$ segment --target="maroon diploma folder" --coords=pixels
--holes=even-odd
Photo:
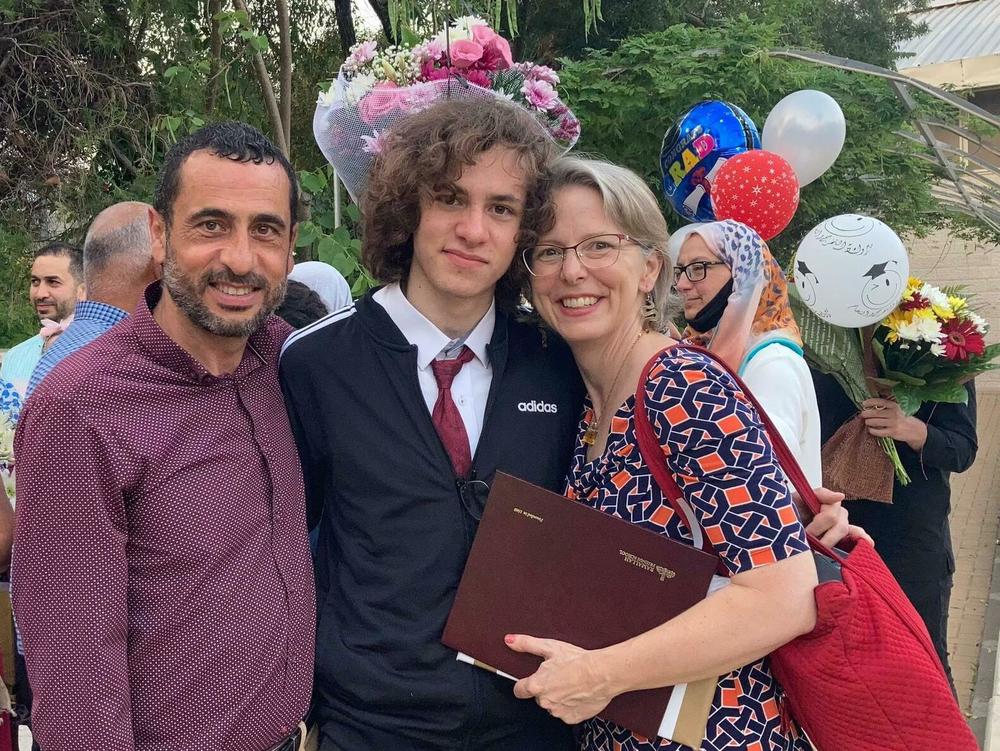
[[[444,644],[488,666],[521,679],[535,672],[542,658],[512,651],[503,643],[506,633],[519,633],[562,640],[591,650],[618,643],[656,627],[705,598],[718,560],[695,548],[505,474],[497,473],[442,639]],[[626,693],[615,698],[599,716],[651,739],[661,732],[674,686]],[[700,692],[710,703],[716,681],[708,681]]]

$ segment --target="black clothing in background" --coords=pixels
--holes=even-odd
[[[945,667],[950,673],[947,657],[947,618],[952,576],[955,568],[948,517],[950,512],[950,473],[964,471],[973,465],[977,451],[975,384],[971,381],[965,386],[969,394],[968,404],[926,403],[915,415],[927,425],[927,440],[921,452],[915,452],[907,444],[897,441],[896,447],[911,482],[906,487],[894,481],[892,504],[869,501],[845,502],[851,523],[862,526],[875,540],[877,550],[923,619]],[[821,439],[824,444],[842,424],[859,412],[833,377],[812,371],[821,420]]]

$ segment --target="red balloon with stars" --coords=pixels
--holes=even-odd
[[[765,240],[770,240],[787,227],[794,215],[799,203],[799,183],[792,167],[784,158],[772,152],[758,149],[739,154],[731,158],[720,168],[711,185],[712,206],[717,220],[733,219],[751,227]]]

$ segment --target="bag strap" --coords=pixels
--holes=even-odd
[[[665,350],[661,350],[650,358],[642,370],[635,395],[635,427],[641,455],[674,511],[690,523],[698,523],[684,508],[687,504],[669,469],[659,440],[651,424],[645,404],[645,393],[650,374]],[[772,444],[779,465],[801,499],[813,514],[818,514],[821,506],[811,486],[779,432],[750,390],[736,373],[709,351],[699,346],[688,344],[676,344],[667,349],[682,350],[699,353],[711,360],[720,370],[728,374],[755,408]],[[836,553],[810,534],[806,534],[811,548],[836,560],[842,560],[842,556]],[[700,547],[706,552],[717,555],[705,535],[693,534],[696,540],[702,538]]]

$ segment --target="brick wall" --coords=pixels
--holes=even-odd
[[[910,253],[911,273],[937,286],[963,284],[974,297],[973,305],[977,312],[991,323],[992,328],[987,337],[987,343],[1000,342],[1000,247],[965,241],[951,236],[946,232],[942,231],[921,239],[912,239],[906,243]],[[1000,392],[1000,370],[986,373],[977,378],[977,387],[983,391]]]

